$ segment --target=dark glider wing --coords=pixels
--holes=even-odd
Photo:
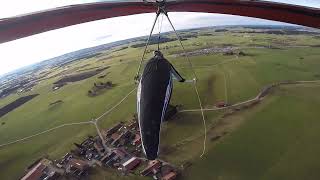
[[[0,43],[6,42],[32,35],[60,28],[87,22],[114,17],[145,13],[155,12],[157,8],[152,3],[146,3],[136,0],[138,1],[122,2],[104,2],[74,5],[28,14],[0,20]],[[178,0],[168,0],[166,3],[166,8],[168,12],[201,12],[227,14],[237,15],[265,19],[289,23],[311,27],[320,28],[320,9],[301,6],[255,0]]]
[[[4,19],[0,19],[0,43],[6,42],[40,33],[69,26],[92,21],[115,17],[122,16],[137,14],[142,13],[146,13],[155,12],[157,8],[145,3],[141,2],[103,2],[97,3],[83,4],[68,6],[48,10]]]
[[[257,18],[282,22],[294,24],[301,25],[309,27],[320,28],[320,9],[308,7],[289,4],[256,0],[186,0],[182,2],[173,2],[167,7],[168,11],[183,12],[200,12],[215,13],[235,15]]]
[[[171,69],[171,71],[170,71],[172,76],[180,82],[185,82],[185,80],[178,72],[172,65],[170,65]]]
[[[137,95],[137,110],[143,150],[149,160],[153,160],[157,158],[159,151],[160,135],[161,123],[165,116],[166,111],[170,100],[172,90],[171,67],[170,63],[167,60],[163,59],[152,58],[152,59],[148,61],[142,75],[139,85]]]

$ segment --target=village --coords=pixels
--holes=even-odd
[[[131,174],[150,177],[150,178],[162,180],[175,180],[179,174],[179,170],[174,165],[159,159],[151,161],[145,159],[142,150],[141,138],[139,130],[139,124],[135,114],[130,122],[119,122],[112,127],[101,131],[103,138],[102,140],[99,136],[89,136],[81,143],[74,143],[74,148],[59,159],[55,160],[51,160],[48,158],[41,158],[30,165],[21,180],[48,180],[71,179],[86,179],[92,169],[98,166],[117,170],[124,176]],[[171,106],[171,104],[166,117],[167,120],[177,112],[176,106]]]
[[[137,115],[135,113],[129,122],[119,122],[110,128],[101,130],[101,136],[89,136],[80,143],[74,143],[74,148],[59,159],[55,160],[50,160],[47,158],[40,158],[29,166],[26,173],[20,180],[48,180],[71,179],[84,179],[89,176],[90,170],[98,166],[100,167],[111,168],[120,172],[121,175],[125,176],[130,174],[134,175],[145,176],[158,180],[175,180],[181,172],[181,170],[168,162],[160,159],[150,161],[145,158],[142,149],[142,144]],[[232,108],[224,113],[222,119],[242,109],[246,109],[256,105],[267,95],[269,94],[272,89],[281,85],[305,83],[303,81],[283,81],[265,86],[255,98],[240,106]],[[176,115],[181,105],[169,105],[164,120],[169,121],[173,119],[172,117]],[[215,104],[216,108],[221,109],[234,106],[234,105],[221,101]],[[211,142],[221,138],[224,135],[228,132],[224,132],[210,138]]]

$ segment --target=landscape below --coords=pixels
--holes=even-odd
[[[204,134],[199,104],[192,84],[175,82],[171,104],[178,108],[162,126],[160,157],[161,167],[178,174],[177,179],[220,179],[224,180],[235,179],[320,179],[320,161],[317,157],[320,152],[320,145],[316,142],[320,137],[319,107],[320,101],[320,32],[302,27],[282,26],[231,26],[195,29],[180,31],[187,53],[183,52],[173,33],[164,33],[160,46],[164,55],[186,79],[193,79],[192,72],[185,56],[189,55],[198,77],[198,86],[205,111],[207,130],[206,152],[201,159]],[[151,179],[152,173],[145,177],[141,176],[148,165],[141,153],[141,146],[131,143],[138,139],[137,124],[130,131],[130,142],[124,141],[115,142],[110,140],[121,135],[126,136],[125,131],[119,129],[108,135],[108,131],[120,122],[126,127],[135,122],[136,94],[133,78],[137,70],[143,49],[141,45],[146,37],[141,37],[83,50],[49,60],[2,77],[0,81],[0,179],[8,180],[21,178],[27,173],[27,169],[34,168],[38,163],[47,164],[54,160],[51,165],[60,172],[69,165],[61,163],[61,159],[67,159],[73,153],[70,163],[84,163],[91,167],[84,174],[84,179]],[[119,171],[114,164],[108,165],[104,162],[93,163],[94,157],[87,157],[78,151],[87,148],[91,141],[100,142],[95,125],[99,128],[104,138],[109,140],[109,147],[123,149],[130,154],[119,161]],[[153,41],[145,57],[150,58],[157,45]],[[137,164],[132,170],[127,171],[128,162]],[[63,168],[56,167],[59,161]],[[127,94],[126,100],[119,104]],[[38,161],[41,158],[50,159]]]

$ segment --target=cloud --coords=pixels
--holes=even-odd
[[[90,47],[114,41],[146,35],[149,33],[153,21],[155,17],[155,13],[149,13],[101,20],[72,26],[24,38],[3,44],[0,44],[1,59],[0,64],[0,74],[2,74],[21,67],[27,65],[83,48]],[[177,29],[181,29],[221,25],[244,25],[253,24],[257,25],[276,24],[283,24],[277,22],[245,17],[218,14],[198,13],[169,13],[172,21]],[[8,0],[1,4],[0,9],[0,16],[1,18],[50,8],[73,4],[88,2],[94,2],[95,0],[32,0],[25,1],[17,0]],[[320,7],[320,0],[276,0],[283,2]],[[171,27],[164,17],[162,31],[171,31]]]
[[[318,0],[265,0],[268,1],[276,2],[285,3],[299,5],[303,6],[307,6],[311,7],[320,8],[320,1]]]
[[[0,44],[0,50],[2,59],[0,66],[0,74],[37,62],[70,52],[81,49],[120,40],[147,35],[150,30],[155,17],[155,13],[149,13],[147,14],[143,14],[120,17],[96,21],[72,26],[28,37],[2,44]],[[177,29],[181,29],[220,25],[245,24],[280,24],[275,22],[249,18],[227,15],[200,13],[169,13],[172,21]],[[162,32],[171,31],[172,30],[170,25],[164,17]],[[158,31],[156,26],[155,32]]]
[[[97,42],[105,40],[110,38],[111,37],[113,36],[110,34],[109,35],[101,36],[95,38],[94,41],[98,41]]]

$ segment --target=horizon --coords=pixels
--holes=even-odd
[[[34,66],[40,63],[54,59],[72,53],[86,49],[88,49],[109,44],[122,41],[128,40],[132,39],[137,38],[147,37],[147,35],[141,35],[143,36],[129,37],[131,38],[122,39],[106,43],[93,46],[80,49],[72,51],[57,55],[53,57],[46,59],[41,60],[41,61],[26,65],[5,73],[1,74],[1,71],[0,74],[0,78],[13,74],[26,68]],[[268,26],[287,27],[304,27],[302,26],[291,24],[282,23],[280,24],[268,24],[256,25],[252,24],[238,25],[225,25],[209,26],[203,27],[189,28],[176,30],[179,31],[189,30],[198,29],[212,28],[225,27],[235,27],[240,26],[238,27],[247,26],[261,26],[259,27]],[[161,32],[161,34],[166,33],[171,33],[174,31],[170,30],[172,31]],[[153,33],[153,35],[157,35],[157,33]]]
[[[4,60],[1,62],[0,71],[0,76],[2,76],[27,66],[34,64],[68,53],[87,48],[127,39],[148,35],[154,18],[154,13],[148,13],[118,17],[89,22],[50,31],[8,42],[0,44],[0,51]],[[181,13],[169,12],[170,16],[177,30],[228,25],[292,25],[290,24],[254,18],[230,15],[203,13],[179,12]],[[93,2],[98,2],[95,0],[73,0],[66,2],[62,2],[54,0],[46,3],[46,0],[42,3],[29,3],[24,2],[23,8],[17,8],[15,5],[15,0],[4,4],[0,9],[0,18],[3,18],[51,8],[74,4]],[[281,2],[306,6],[320,8],[320,3],[315,0],[302,0],[298,1],[288,0],[271,0],[269,1]],[[170,26],[165,19],[163,22],[163,32],[172,31]],[[127,30],[130,26],[130,31]],[[155,32],[157,31],[157,26]]]

